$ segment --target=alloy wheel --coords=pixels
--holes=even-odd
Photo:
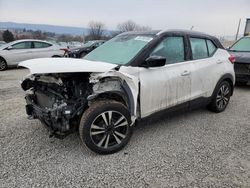
[[[230,97],[230,89],[227,84],[223,84],[220,88],[217,95],[216,100],[216,104],[219,109],[222,109],[226,107],[229,101]]]
[[[6,68],[6,64],[4,60],[0,59],[0,70],[5,70]]]
[[[120,113],[116,111],[105,111],[95,118],[95,119],[91,125],[90,130],[90,135],[93,142],[98,147],[106,149],[112,147],[119,145],[126,137],[128,135],[129,125],[128,121],[125,117],[125,116]]]

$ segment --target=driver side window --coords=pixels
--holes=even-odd
[[[168,37],[162,40],[150,55],[151,56],[161,56],[166,58],[166,64],[169,64],[181,62],[185,61],[184,42],[183,37]]]

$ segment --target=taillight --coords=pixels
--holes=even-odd
[[[63,48],[59,50],[63,50],[66,54],[68,52],[68,48]]]
[[[236,56],[230,55],[229,60],[232,64],[234,64],[236,60],[235,57]]]
[[[68,48],[63,48],[59,50],[65,51],[64,52],[64,56],[65,58],[69,50]]]

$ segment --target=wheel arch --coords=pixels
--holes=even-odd
[[[108,77],[104,77],[106,78],[102,78],[101,81],[96,83],[93,87],[93,94],[88,97],[88,100],[90,103],[97,100],[101,100],[108,99],[117,101],[122,103],[127,107],[131,114],[131,117],[134,113],[135,115],[134,109],[135,105],[135,101],[134,101],[132,92],[128,84],[124,81],[117,77],[112,78]]]
[[[2,59],[7,63],[6,59],[1,55],[0,54],[0,59]]]
[[[228,81],[232,89],[231,97],[233,95],[234,89],[234,78],[231,74],[227,73],[228,74],[223,75],[219,80],[216,85],[214,89],[212,97],[213,96],[214,96],[216,89],[219,85],[220,83],[224,81]]]
[[[7,62],[6,59],[7,58],[4,58],[1,54],[0,56],[0,61],[2,59],[5,63],[6,67],[1,71],[8,69],[8,67],[9,67]]]

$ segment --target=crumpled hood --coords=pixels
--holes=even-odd
[[[229,51],[230,54],[235,56],[236,60],[236,63],[249,63],[250,65],[250,52],[237,52]]]
[[[118,65],[102,62],[98,62],[81,59],[61,58],[40,58],[38,59],[33,59],[21,62],[18,66],[27,68],[29,69],[31,74],[38,74],[59,73],[64,73],[83,72],[105,72],[110,70],[116,67]]]

